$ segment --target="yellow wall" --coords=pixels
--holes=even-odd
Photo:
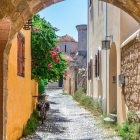
[[[17,73],[17,36],[16,34],[12,42],[12,45],[9,56],[8,73],[8,90],[7,109],[7,131],[6,129],[7,136],[7,140],[17,140],[22,134],[23,128],[25,125],[33,109],[33,100],[32,96],[33,94],[37,94],[37,85],[35,81],[31,81],[31,44],[31,32],[29,31],[21,30],[25,37],[25,76],[23,77],[18,76]]]
[[[31,92],[32,96],[37,96],[38,94],[38,83],[33,80],[31,82]],[[36,107],[36,105],[37,99],[38,98],[34,97],[32,99],[32,112]]]

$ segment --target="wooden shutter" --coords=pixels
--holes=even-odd
[[[98,53],[97,58],[98,56],[97,61],[97,76],[100,77],[100,51],[98,49]]]
[[[88,80],[91,80],[91,75],[90,68],[91,70],[90,66],[91,68],[90,63],[91,62],[88,62]]]
[[[99,76],[98,75],[98,69],[97,71],[98,62],[97,58],[98,58],[96,54],[95,56],[95,77]]]
[[[90,59],[90,70],[91,80],[93,77],[93,59]]]
[[[90,59],[90,62],[88,62],[88,80],[91,80],[93,77],[93,59]]]
[[[25,39],[22,33],[20,31],[17,36],[17,44],[18,48],[17,52],[18,50],[17,55],[17,74],[20,76],[24,76],[24,65],[25,61],[24,63],[25,49],[24,51],[25,47]]]

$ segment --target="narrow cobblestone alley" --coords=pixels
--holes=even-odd
[[[56,90],[49,90],[47,91],[48,99],[51,105],[50,104],[51,109],[48,113],[48,117],[44,125],[40,126],[35,134],[32,135],[27,138],[21,139],[24,140],[121,140],[111,131],[109,131],[105,130],[98,125],[99,121],[93,117],[90,113],[81,107],[73,100],[71,96],[67,95],[62,95],[62,90],[58,89]]]

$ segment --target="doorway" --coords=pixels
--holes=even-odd
[[[110,50],[109,63],[109,113],[116,113],[117,111],[117,56],[116,47],[115,43],[113,43]]]

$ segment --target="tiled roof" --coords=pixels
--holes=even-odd
[[[60,38],[59,39],[60,42],[77,42],[74,38],[66,34],[67,35],[65,35]]]

